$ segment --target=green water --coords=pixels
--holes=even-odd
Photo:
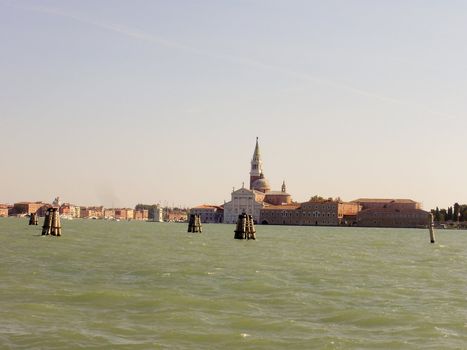
[[[257,241],[234,241],[232,225],[205,225],[203,234],[187,234],[186,225],[136,222],[110,222],[91,220],[63,221],[63,237],[40,237],[40,226],[28,226],[26,219],[0,219],[0,348],[9,349],[325,349],[467,349],[467,231],[437,231],[437,244],[430,244],[428,230],[257,226]]]

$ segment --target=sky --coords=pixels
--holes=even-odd
[[[352,200],[362,197],[381,198],[410,198],[421,202],[425,209],[467,202],[466,174],[467,124],[467,1],[400,0],[384,1],[360,0],[256,0],[126,1],[0,0],[0,139],[2,147],[0,169],[0,204],[27,200],[51,202],[55,196],[78,205],[133,206],[139,203],[189,207],[204,203],[219,204],[230,200],[231,190],[249,183],[250,163],[258,136],[265,175],[277,191],[285,179],[287,190],[296,201],[305,201],[314,195]]]

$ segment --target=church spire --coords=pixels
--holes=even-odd
[[[254,152],[252,162],[255,161],[260,161],[260,153],[259,148],[258,137],[256,137],[256,143]]]
[[[286,193],[286,187],[285,180],[283,180],[283,182],[281,190],[283,193]]]
[[[252,186],[253,182],[260,178],[261,174],[263,173],[261,156],[260,153],[259,146],[258,137],[256,137],[256,143],[253,156],[251,161],[250,180],[250,189],[252,189]]]

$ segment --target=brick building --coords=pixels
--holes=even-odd
[[[365,227],[388,227],[411,228],[418,228],[427,227],[430,214],[429,212],[419,209],[399,209],[396,207],[387,207],[385,208],[374,208],[362,210],[357,216],[357,225]]]
[[[134,220],[147,221],[148,219],[148,210],[144,209],[137,209],[135,210],[134,211],[134,217],[133,215]]]
[[[14,215],[28,215],[32,213],[36,213],[39,211],[38,215],[42,215],[42,211],[40,209],[47,205],[46,203],[40,202],[20,202],[18,203],[14,203],[12,211]]]
[[[104,210],[103,206],[92,206],[90,207],[80,207],[80,216],[81,218],[85,218],[102,219],[104,216]]]
[[[264,224],[283,225],[334,226],[347,224],[356,221],[356,216],[359,210],[359,205],[355,203],[346,203],[336,200],[314,200],[302,203],[274,206],[266,206],[261,210],[260,217],[260,222]]]
[[[368,209],[383,208],[390,208],[402,210],[409,209],[421,209],[421,203],[414,201],[410,199],[392,199],[370,198],[360,198],[351,202],[359,204],[362,208],[362,210]]]
[[[186,222],[187,220],[188,211],[184,209],[174,208],[166,208],[164,211],[164,221],[171,222]]]
[[[260,210],[260,214],[259,223],[266,225],[268,224],[273,225],[297,225],[298,219],[296,216],[300,207],[300,204],[289,204],[287,205],[267,205]]]
[[[132,220],[134,217],[134,210],[130,208],[117,208],[115,209],[114,210],[115,216],[113,217],[117,220]]]
[[[2,204],[0,204],[0,217],[8,217],[9,215],[10,206]]]

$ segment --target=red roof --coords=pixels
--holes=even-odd
[[[269,210],[295,210],[301,207],[300,206],[299,204],[286,204],[284,205],[267,205],[262,209]]]

